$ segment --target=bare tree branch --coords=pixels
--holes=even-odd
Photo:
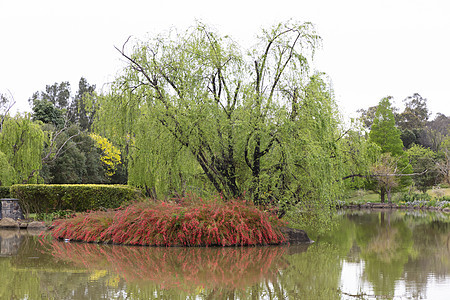
[[[0,133],[1,133],[3,129],[3,125],[6,118],[11,108],[15,105],[16,101],[15,101],[13,96],[11,92],[8,90],[9,93],[12,100],[13,101],[9,100],[9,104],[6,109],[4,113],[0,116],[2,117],[0,123]],[[1,97],[6,100],[9,99],[4,96],[0,94]],[[7,103],[6,101],[5,104]]]
[[[401,174],[393,174],[395,173],[389,174],[370,174],[366,175],[360,174],[354,174],[346,176],[340,179],[340,180],[344,180],[356,177],[362,178],[379,177],[395,177],[414,176],[419,176],[424,174],[429,171],[428,170],[424,170],[424,171],[419,173]]]
[[[57,148],[55,147],[56,143],[56,141],[59,135],[68,129],[68,128],[67,124],[65,127],[56,132],[56,133],[53,137],[50,142],[49,148],[49,152],[42,158],[42,163],[45,164],[55,161],[65,150],[61,152],[66,145],[70,141],[77,136],[81,134],[80,130],[75,134],[66,139],[62,145]]]

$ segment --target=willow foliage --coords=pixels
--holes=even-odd
[[[277,207],[280,216],[290,211],[299,222],[325,220],[342,190],[341,180],[345,168],[344,147],[341,137],[340,124],[332,93],[320,74],[310,70],[310,62],[320,41],[311,24],[283,23],[262,32],[254,49],[245,55],[231,38],[220,36],[202,23],[182,33],[172,31],[145,42],[137,41],[129,48],[126,43],[120,51],[129,64],[111,87],[111,93],[100,100],[100,108],[95,126],[98,132],[121,145],[128,155],[129,165],[129,184],[146,187],[158,196],[172,196],[190,191],[210,193],[217,192],[227,199],[245,196],[258,204]]]
[[[0,157],[0,164],[5,165],[7,169],[2,171],[2,177],[4,175],[8,179],[2,179],[2,184],[23,183],[36,183],[38,178],[39,171],[42,165],[41,160],[41,156],[45,137],[43,132],[38,124],[32,121],[29,115],[17,115],[14,117],[7,116],[4,121],[2,129],[0,133],[0,152],[4,153]]]
[[[15,175],[15,171],[14,170],[10,165],[8,161],[7,157],[4,153],[0,151],[0,186],[9,186],[13,184],[13,180]]]

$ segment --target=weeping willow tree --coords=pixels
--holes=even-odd
[[[0,151],[0,186],[10,186],[13,182],[15,172],[14,170],[9,163],[7,157],[4,153]]]
[[[121,145],[128,158],[130,184],[146,187],[155,197],[172,196],[190,191],[210,193],[217,192],[227,199],[245,196],[257,204],[276,207],[280,215],[288,213],[299,221],[318,224],[327,219],[335,201],[342,191],[342,179],[345,169],[344,148],[338,115],[330,88],[326,84],[322,75],[309,68],[314,52],[320,44],[320,38],[310,23],[297,24],[289,22],[277,25],[262,32],[255,47],[245,55],[231,38],[219,36],[207,26],[200,23],[184,32],[171,31],[148,41],[127,42],[119,51],[128,64],[111,88],[111,93],[101,98],[95,128],[100,134]]]
[[[7,115],[4,117],[0,133],[0,165],[2,169],[0,172],[0,181],[1,185],[9,185],[15,183],[37,183],[39,171],[42,165],[41,160],[43,145],[45,137],[43,132],[38,124],[32,121],[30,115],[18,115],[14,117]]]

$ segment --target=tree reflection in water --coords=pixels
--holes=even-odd
[[[364,267],[361,280],[369,283],[371,292],[376,296],[391,299],[399,296],[410,298],[427,298],[427,288],[432,280],[440,275],[443,280],[450,274],[450,263],[448,259],[450,252],[450,248],[445,245],[450,236],[450,221],[448,216],[440,213],[435,213],[415,211],[396,211],[388,210],[375,213],[362,212],[358,211],[348,213],[347,217],[357,224],[355,244],[360,252],[359,256],[364,263]]]

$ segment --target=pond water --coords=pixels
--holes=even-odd
[[[336,227],[325,235],[314,237],[315,243],[309,245],[258,247],[218,248],[168,248],[134,247],[63,242],[40,238],[25,231],[0,231],[0,299],[446,299],[450,293],[450,218],[444,214],[413,211],[346,211],[339,214]]]

